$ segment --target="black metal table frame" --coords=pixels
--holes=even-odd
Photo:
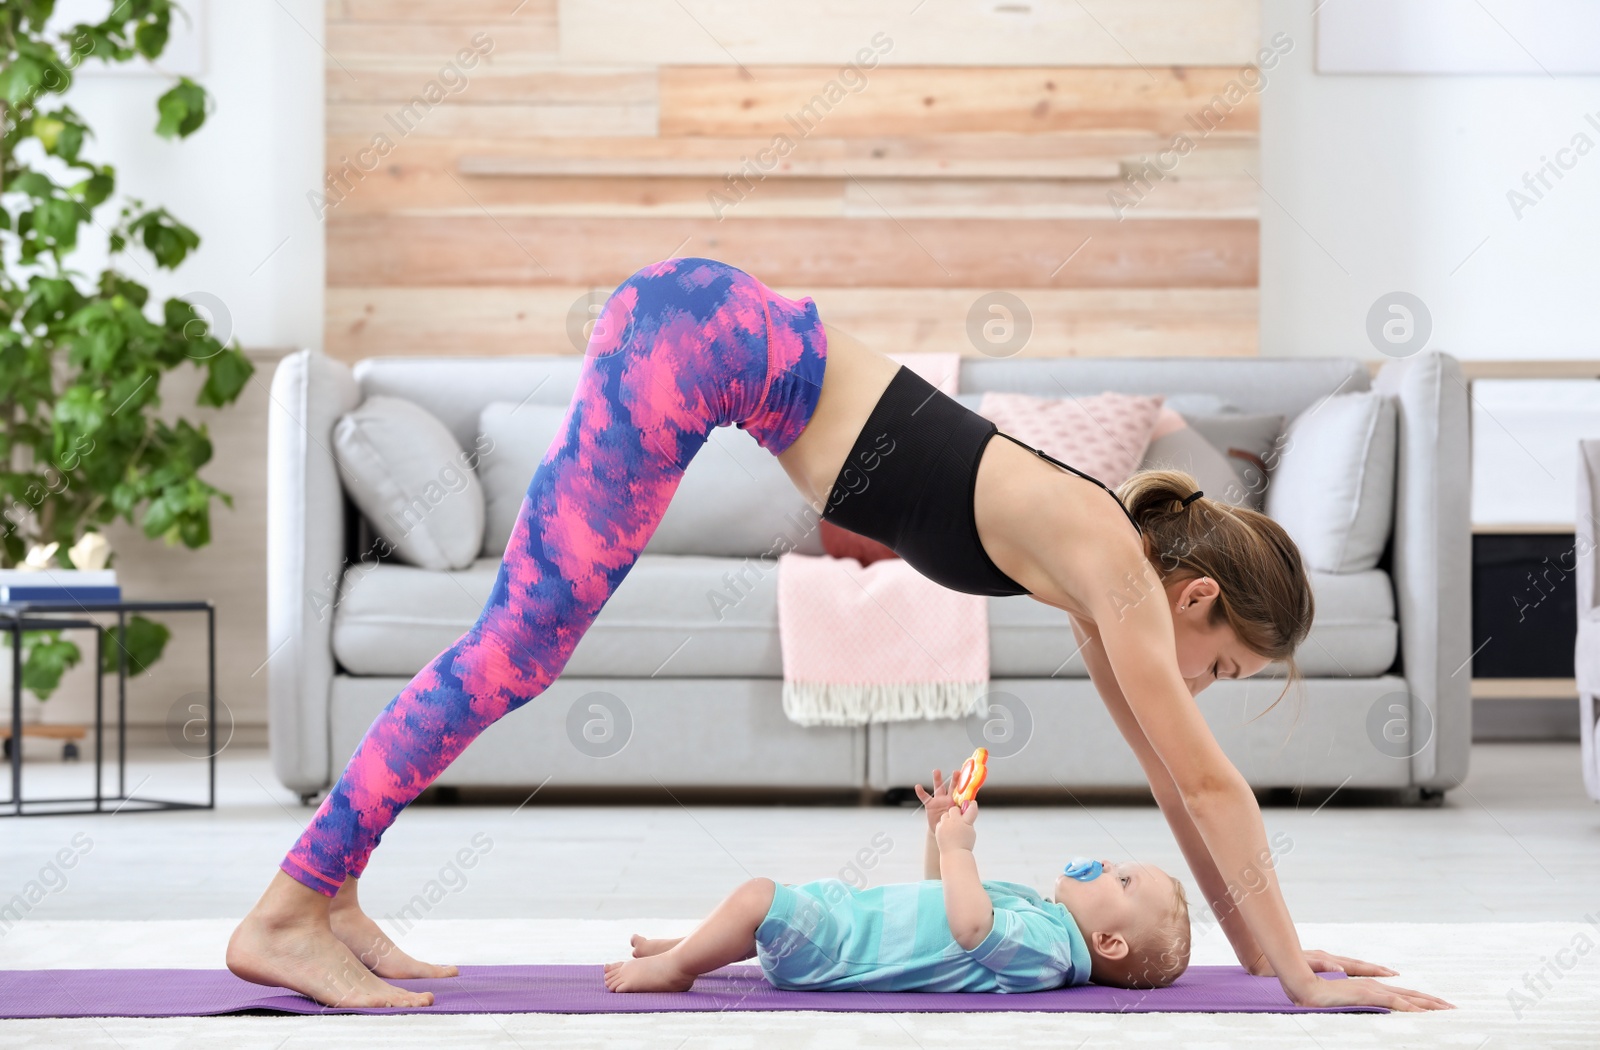
[[[0,803],[0,818],[68,815],[105,812],[215,809],[216,792],[216,749],[208,753],[207,799],[204,803],[129,797],[126,787],[126,706],[128,655],[125,643],[128,614],[150,612],[205,612],[207,620],[208,725],[213,733],[216,722],[216,653],[215,610],[211,601],[121,601],[113,602],[24,602],[0,605],[0,631],[10,635],[12,668],[11,713],[11,798]],[[95,792],[93,796],[37,799],[22,798],[22,636],[27,631],[72,629],[85,628],[95,630]],[[93,613],[116,613],[119,650],[117,678],[117,793],[109,796],[103,792],[104,752],[104,708],[103,635],[100,623],[83,615]],[[69,807],[29,811],[34,806]],[[108,810],[107,803],[118,803]]]

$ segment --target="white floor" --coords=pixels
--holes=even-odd
[[[1571,946],[1600,942],[1600,810],[1582,794],[1575,744],[1476,746],[1470,779],[1438,809],[1369,805],[1344,797],[1265,809],[1268,832],[1289,845],[1277,865],[1305,944],[1365,956],[1402,970],[1402,982],[1452,998],[1463,1009],[1426,1017],[927,1015],[647,1015],[635,1017],[282,1018],[13,1022],[0,1026],[0,1046],[146,1047],[327,1045],[682,1046],[949,1046],[952,1040],[1066,1048],[1123,1042],[1203,1046],[1458,1046],[1473,1050],[1510,1046],[1600,1046],[1600,950],[1576,955]],[[791,882],[861,869],[872,883],[919,878],[922,823],[915,808],[832,806],[550,806],[537,799],[525,807],[415,806],[392,828],[363,881],[363,897],[374,916],[390,915],[440,873],[451,891],[403,941],[420,953],[454,962],[600,962],[624,954],[627,932],[682,932],[739,880],[758,873]],[[67,846],[83,854],[62,884],[0,939],[0,967],[217,966],[230,923],[249,907],[308,814],[272,777],[263,751],[229,750],[222,759],[218,811],[39,818],[0,822],[0,905]],[[1129,856],[1187,874],[1158,813],[1148,805],[989,806],[980,822],[978,853],[983,875],[1043,885],[1070,854]],[[128,783],[142,795],[191,795],[203,772],[197,763],[133,762]],[[1225,939],[1197,913],[1195,962],[1230,962]],[[84,776],[82,766],[30,765],[29,794]],[[448,867],[463,845],[487,852],[459,879]],[[1528,991],[1523,977],[1548,966],[1549,987]]]

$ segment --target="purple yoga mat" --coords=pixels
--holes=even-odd
[[[125,1017],[207,1016],[257,1010],[303,1014],[326,1013],[558,1013],[562,1014],[725,1011],[970,1012],[1009,1011],[1070,1012],[1385,1012],[1381,1008],[1359,1007],[1312,1010],[1291,1005],[1276,979],[1252,977],[1236,966],[1192,966],[1174,985],[1159,990],[1129,990],[1091,985],[1034,993],[802,992],[777,990],[766,981],[757,966],[728,967],[705,976],[687,993],[611,993],[604,987],[600,965],[517,965],[513,966],[463,966],[457,978],[392,982],[407,989],[434,991],[434,1006],[414,1009],[353,1009],[324,1007],[294,992],[247,983],[225,970],[169,969],[0,971],[0,1018]]]

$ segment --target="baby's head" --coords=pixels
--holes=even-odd
[[[1057,878],[1054,900],[1067,908],[1087,941],[1092,960],[1091,980],[1099,984],[1136,988],[1164,987],[1177,979],[1188,966],[1190,947],[1190,925],[1186,895],[1179,881],[1153,865],[1103,862],[1101,875],[1087,882],[1064,874]]]

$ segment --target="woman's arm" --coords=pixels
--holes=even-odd
[[[1073,629],[1089,675],[1118,728],[1131,747],[1150,784],[1153,795],[1170,826],[1189,867],[1241,964],[1252,973],[1269,972],[1261,949],[1232,900],[1227,885],[1183,803],[1175,783],[1143,733],[1117,683],[1093,625],[1072,616]]]
[[[1308,963],[1276,880],[1262,820],[1253,792],[1217,744],[1175,662],[1175,638],[1170,612],[1153,567],[1145,563],[1148,579],[1104,588],[1087,602],[1105,657],[1133,718],[1123,734],[1136,727],[1169,776],[1177,798],[1212,864],[1194,871],[1208,897],[1231,886],[1253,888],[1230,902],[1254,945],[1231,938],[1236,950],[1258,951],[1280,981],[1290,999],[1298,1005],[1373,1004],[1407,1011],[1448,1006],[1438,998],[1360,978],[1330,983],[1317,977]],[[1138,597],[1129,602],[1129,583],[1141,584]],[[1179,842],[1188,857],[1192,845]]]
[[[1183,805],[1175,784],[1139,727],[1113,674],[1093,624],[1072,616],[1073,629],[1090,676],[1120,732],[1129,743],[1149,781],[1155,799],[1173,831],[1188,864],[1243,968],[1258,976],[1274,976],[1271,966],[1235,905],[1236,894],[1255,890],[1254,884],[1240,888],[1227,885]],[[1311,949],[1304,954],[1312,970],[1343,972],[1353,976],[1393,976],[1396,971],[1377,964]],[[1260,861],[1275,861],[1276,852]]]

